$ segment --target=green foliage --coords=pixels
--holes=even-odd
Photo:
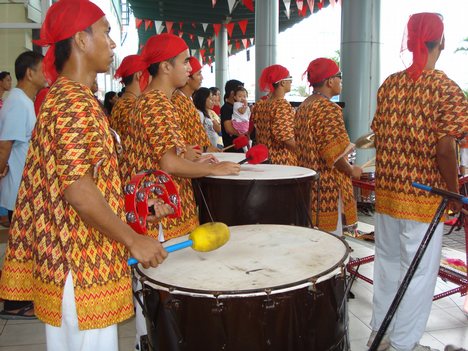
[[[308,97],[309,95],[307,86],[303,85],[299,85],[301,86],[297,86],[291,91],[296,94],[293,95],[298,95],[302,97]]]

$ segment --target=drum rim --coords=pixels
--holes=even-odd
[[[240,179],[233,176],[206,176],[198,179],[220,180],[227,181],[240,181],[244,182],[253,181],[277,181],[275,180],[282,181],[287,181],[295,179],[309,179],[307,178],[316,179],[319,177],[319,172],[310,168],[299,166],[284,165],[272,164],[262,164],[260,165],[269,167],[272,166],[276,167],[297,168],[301,168],[310,171],[304,175],[297,175],[293,177],[287,178],[262,178]]]
[[[314,181],[319,178],[319,172],[317,172],[313,175],[310,175],[298,177],[287,178],[267,179],[268,178],[262,179],[245,179],[227,178],[213,177],[209,176],[195,179],[194,180],[204,184],[212,184],[216,183],[220,184],[222,183],[237,184],[248,184],[252,182],[268,185],[277,184],[290,184],[294,181],[301,182]]]
[[[215,297],[222,296],[224,297],[229,296],[233,296],[247,294],[265,293],[267,295],[274,294],[274,291],[286,289],[302,285],[307,283],[311,285],[315,283],[321,283],[317,282],[319,278],[327,275],[338,269],[340,266],[344,268],[346,259],[350,256],[351,249],[349,245],[343,237],[339,237],[329,232],[321,230],[317,228],[313,228],[281,224],[282,226],[299,227],[317,230],[332,236],[341,241],[345,247],[345,252],[342,258],[335,265],[328,269],[317,275],[287,284],[284,284],[266,288],[249,289],[230,291],[232,290],[221,290],[217,291],[196,289],[191,289],[161,282],[151,278],[141,271],[139,265],[135,266],[134,268],[140,276],[140,280],[142,277],[146,281],[165,288],[170,292],[177,291],[188,293],[207,295],[211,295]]]

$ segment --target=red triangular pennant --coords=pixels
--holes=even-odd
[[[249,43],[248,39],[242,39],[242,42],[245,48],[248,48],[249,47]]]
[[[183,22],[179,22],[179,28],[182,32],[183,26]]]
[[[179,31],[178,35],[181,39],[183,35],[183,32],[181,31]]]
[[[212,38],[207,38],[207,45],[210,47],[212,43]]]
[[[221,24],[213,24],[214,32],[215,36],[218,36],[219,32],[221,28]]]
[[[152,28],[153,26],[153,21],[151,20],[145,20],[147,19],[144,20],[145,24],[145,31],[149,30],[148,29],[148,28]]]
[[[227,30],[228,36],[231,37],[232,37],[232,35],[235,23],[234,22],[230,22],[230,23],[225,24],[225,26]]]
[[[172,33],[173,22],[169,21],[164,22],[166,23],[167,32],[170,33]]]
[[[247,8],[251,11],[254,12],[254,9],[253,0],[242,0],[242,2],[246,8]]]
[[[201,49],[199,50],[201,57],[202,55],[202,59],[205,55],[206,51],[206,49]]]
[[[193,34],[189,34],[189,38],[193,41],[194,39],[194,35]]]
[[[217,0],[212,0],[212,7],[214,8],[217,2]]]
[[[236,39],[235,44],[236,49],[240,49],[241,45],[240,41],[238,39],[237,41]]]
[[[141,19],[135,18],[136,26],[136,27],[138,30],[143,22],[143,20]]]
[[[243,34],[244,35],[245,35],[248,23],[248,20],[242,20],[238,22],[239,28],[240,26],[241,31]]]
[[[210,54],[213,54],[214,50],[214,48],[210,48],[209,51]]]
[[[298,10],[299,13],[302,12],[303,7],[304,3],[303,0],[296,0],[296,3]]]
[[[319,0],[318,4],[318,8],[320,11],[323,7],[323,1],[321,0]]]

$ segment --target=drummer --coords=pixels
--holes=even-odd
[[[271,65],[263,70],[260,79],[260,87],[262,91],[269,93],[269,97],[261,101],[254,106],[251,118],[255,126],[256,132],[257,143],[264,144],[268,147],[270,160],[272,164],[293,165],[297,165],[296,146],[294,131],[295,110],[285,98],[285,94],[291,90],[291,85],[292,79],[288,70],[284,67],[280,65]]]
[[[44,73],[51,86],[42,106],[30,144],[11,227],[0,283],[0,294],[2,298],[14,300],[33,300],[36,316],[45,322],[47,349],[52,350],[66,350],[70,349],[118,351],[117,324],[133,316],[130,270],[126,263],[129,253],[145,266],[157,266],[168,255],[157,240],[137,234],[124,221],[123,199],[115,152],[106,117],[90,90],[97,73],[107,72],[112,61],[115,44],[109,36],[109,23],[101,9],[88,0],[60,0],[49,7],[40,35],[39,45],[50,46],[43,62]],[[170,207],[165,204],[167,215]]]
[[[201,71],[202,67],[200,63],[194,56],[189,57],[189,63],[191,67],[190,75],[186,84],[175,91],[172,96],[171,101],[177,110],[180,131],[186,143],[187,152],[186,157],[192,159],[200,156],[201,152],[208,152],[206,151],[216,152],[220,150],[215,147],[213,147],[209,139],[206,131],[200,119],[200,115],[192,100],[193,93],[200,88],[203,80],[203,76]]]
[[[139,55],[130,55],[125,57],[115,74],[115,79],[121,79],[121,83],[125,86],[125,91],[121,97],[117,101],[112,109],[112,113],[109,122],[111,128],[115,130],[120,137],[123,150],[122,155],[120,155],[119,164],[122,183],[126,184],[130,181],[131,175],[129,172],[129,152],[125,152],[130,148],[132,137],[128,134],[131,134],[131,130],[129,127],[129,121],[131,113],[136,104],[137,99],[148,83],[143,77],[143,73],[147,68],[147,64],[143,61]]]
[[[132,174],[147,169],[158,167],[172,175],[178,187],[182,208],[182,216],[177,219],[163,219],[162,228],[155,226],[148,227],[148,234],[166,240],[187,234],[199,225],[198,215],[190,178],[202,177],[208,175],[219,175],[238,174],[240,166],[231,162],[212,163],[212,156],[203,156],[196,158],[196,163],[185,158],[187,151],[187,144],[178,121],[177,110],[170,100],[174,91],[179,87],[185,86],[188,80],[191,69],[187,46],[183,39],[171,34],[165,33],[158,35],[152,36],[147,42],[142,51],[141,56],[149,66],[148,71],[152,78],[147,90],[138,100],[131,121],[131,128],[136,133],[130,150],[132,162]]]
[[[360,167],[349,164],[347,156],[353,149],[354,145],[350,143],[345,127],[341,108],[329,100],[334,96],[341,93],[341,73],[338,66],[333,60],[325,58],[319,58],[310,62],[306,72],[308,81],[313,88],[313,93],[299,107],[296,114],[295,133],[298,165],[312,169],[320,173],[320,193],[317,194],[314,187],[312,191],[312,220],[320,229],[332,232],[336,235],[342,235],[342,226],[355,224],[357,220],[357,211],[352,186],[351,177],[359,178],[362,172]],[[320,195],[319,213],[318,223],[316,223],[317,199]]]

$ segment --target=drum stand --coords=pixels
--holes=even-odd
[[[381,342],[388,327],[403,298],[412,278],[415,273],[431,239],[446,209],[449,199],[456,199],[468,203],[468,198],[464,198],[460,195],[446,191],[441,190],[425,186],[421,186],[412,184],[420,189],[424,189],[443,196],[443,200],[441,202],[417,251],[400,286],[392,303],[382,323],[370,348],[369,351],[376,351]],[[464,288],[465,294],[468,287],[468,284]]]

